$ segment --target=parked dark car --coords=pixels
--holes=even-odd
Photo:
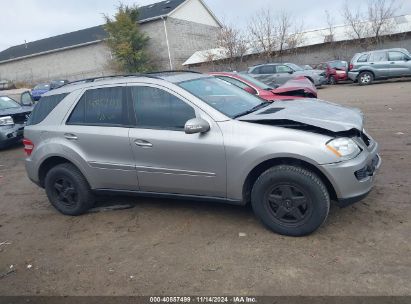
[[[70,82],[67,80],[54,80],[50,82],[50,89],[56,89]]]
[[[31,94],[34,100],[36,101],[40,100],[41,96],[45,93],[51,90],[51,87],[50,83],[42,83],[37,85],[32,89]]]
[[[28,118],[33,109],[33,106],[23,106],[8,96],[0,96],[0,148],[4,148],[8,146],[18,142],[22,140],[24,128]]]

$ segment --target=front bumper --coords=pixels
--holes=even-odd
[[[353,81],[355,82],[355,80],[356,82],[359,74],[359,72],[354,72],[350,71],[349,73],[348,71],[348,78]]]
[[[342,207],[346,206],[359,201],[366,197],[373,187],[375,182],[375,177],[377,172],[381,165],[381,159],[378,153],[379,149],[377,143],[373,141],[371,149],[363,149],[359,156],[351,160],[339,163],[323,165],[322,168],[332,184],[337,196],[337,204]]]
[[[24,129],[25,125],[23,124],[13,124],[15,125],[8,126],[4,126],[0,127],[0,148],[6,147],[16,143],[20,141],[23,137]]]

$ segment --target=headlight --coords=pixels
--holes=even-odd
[[[359,147],[352,139],[348,138],[337,138],[330,141],[326,144],[327,148],[331,151],[341,159],[341,161],[348,160],[356,157],[362,151]]]
[[[0,117],[0,126],[14,125],[14,122],[12,117],[10,116],[6,116],[4,117]]]

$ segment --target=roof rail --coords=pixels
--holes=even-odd
[[[159,71],[146,73],[146,75],[164,74],[171,73],[188,73],[203,74],[200,72],[195,71],[191,70],[165,70],[163,71]]]
[[[80,79],[75,81],[69,82],[59,87],[60,88],[69,85],[79,83],[89,83],[94,82],[97,80],[114,78],[129,77],[146,77],[157,78],[149,73],[145,74],[140,74],[136,73],[138,74],[129,74],[115,75],[111,75],[95,77],[90,78]]]
[[[174,73],[192,73],[201,74],[203,73],[189,70],[168,70],[166,71],[160,71],[145,73],[125,74],[115,75],[111,75],[95,77],[82,79],[70,82],[67,83],[59,87],[60,88],[69,85],[79,83],[87,83],[94,82],[97,80],[114,78],[129,77],[146,77],[159,79],[155,75],[159,74]]]

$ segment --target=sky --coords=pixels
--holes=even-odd
[[[104,23],[103,14],[113,15],[120,1],[116,0],[14,0],[0,0],[0,51],[14,45],[22,44],[26,41],[28,42],[94,26]],[[326,26],[325,9],[334,17],[335,24],[343,24],[340,12],[345,0],[222,0],[204,0],[205,2],[218,18],[229,24],[245,29],[253,14],[263,9],[268,9],[273,13],[285,11],[291,13],[299,23],[303,22],[305,30],[316,29]],[[398,14],[411,14],[411,0],[396,0],[399,7]],[[159,1],[153,0],[120,0],[126,4],[146,5]],[[357,0],[349,2],[366,6],[368,0]]]

